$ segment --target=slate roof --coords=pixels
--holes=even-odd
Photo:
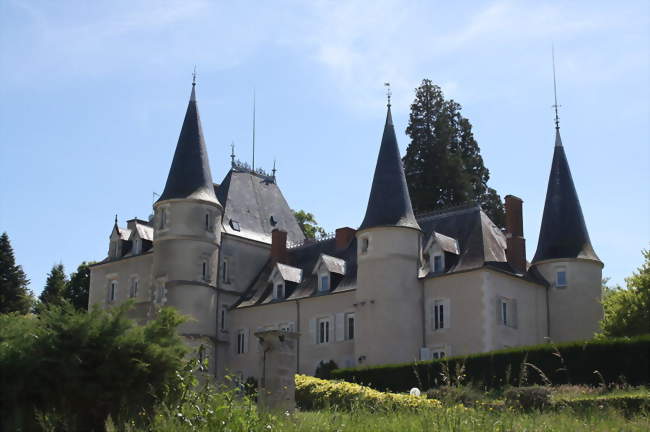
[[[135,226],[136,230],[138,234],[141,239],[149,241],[153,241],[154,234],[154,230],[152,226],[140,224],[141,223],[136,223]]]
[[[272,298],[272,288],[268,280],[275,266],[274,260],[269,259],[254,281],[243,295],[236,307],[240,308],[277,302],[337,293],[351,290],[355,288],[357,271],[356,254],[356,239],[352,241],[345,249],[337,250],[334,237],[326,240],[310,243],[288,250],[288,265],[302,270],[302,278],[300,283],[288,287],[288,297],[284,300],[276,300]],[[346,269],[344,277],[334,273],[331,280],[332,290],[326,293],[321,293],[317,291],[318,283],[317,276],[311,272],[322,255],[327,255],[344,261]]]
[[[418,229],[420,228],[414,216],[394,128],[390,106],[389,105],[382,139],[365,216],[359,230],[381,226],[393,226],[408,227]]]
[[[163,193],[157,202],[173,199],[183,199],[187,198],[198,199],[219,204],[214,192],[208,157],[195,95],[195,86],[193,83],[191,95],[171,166]]]
[[[281,276],[284,281],[289,282],[300,283],[302,276],[302,271],[301,269],[284,264],[280,263],[276,263],[276,267]]]
[[[453,238],[434,231],[431,235],[431,239],[437,243],[443,251],[451,253],[458,255],[460,251],[457,240]]]
[[[345,275],[345,260],[328,255],[324,254],[321,254],[320,259],[316,262],[322,262],[325,267],[329,272],[341,275]]]
[[[556,129],[556,136],[554,152],[540,232],[536,253],[532,261],[533,263],[549,259],[568,258],[582,258],[600,261],[592,247],[580,204],[560,136],[559,129]]]
[[[287,238],[290,243],[304,241],[304,235],[281,191],[273,178],[265,176],[245,170],[233,168],[227,174],[220,185],[213,185],[219,201],[224,204],[223,232],[234,235],[266,243],[271,243],[271,231],[276,228],[287,232]]]

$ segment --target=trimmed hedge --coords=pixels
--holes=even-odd
[[[596,385],[602,383],[624,382],[633,385],[648,385],[650,346],[650,334],[632,338],[601,339],[561,344],[547,344],[514,348],[465,356],[450,357],[446,359],[411,363],[341,369],[332,372],[332,378],[366,385],[381,391],[393,391],[402,392],[414,387],[425,389],[433,388],[443,384],[443,373],[445,366],[452,375],[461,370],[465,381],[486,388],[501,388],[508,385],[524,385],[549,384],[539,372],[540,370],[552,385],[575,384]],[[523,367],[522,363],[530,364]]]
[[[622,412],[626,415],[633,415],[641,413],[650,413],[650,396],[646,395],[622,395],[620,396],[608,396],[581,398],[577,399],[559,400],[554,403],[556,409],[570,408],[577,412],[598,409],[610,408],[618,410]]]
[[[439,408],[443,405],[437,400],[403,394],[383,393],[370,388],[350,383],[325,380],[303,375],[295,375],[296,390],[295,395],[297,404],[301,409],[308,410],[332,408],[349,411],[360,408],[375,412],[380,411],[413,410]]]

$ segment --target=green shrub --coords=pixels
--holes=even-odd
[[[303,375],[295,375],[296,387],[296,402],[300,408],[308,410],[330,408],[345,410],[359,409],[372,411],[413,410],[425,408],[437,408],[441,406],[440,401],[404,394],[384,393],[356,384],[344,382],[330,381]]]
[[[78,430],[103,430],[105,420],[109,415],[116,420],[127,417],[136,418],[150,413],[155,402],[166,396],[172,398],[182,379],[183,357],[186,351],[175,329],[184,319],[171,309],[162,309],[157,318],[145,326],[139,326],[125,317],[129,304],[106,311],[95,309],[89,312],[78,312],[68,304],[46,308],[37,316],[0,315],[0,430],[31,430],[36,428],[35,420],[38,413],[46,413],[61,429]]]
[[[551,393],[550,388],[538,386],[532,386],[528,387],[513,387],[506,390],[504,394],[507,408],[508,407],[525,411],[537,410],[541,411],[547,409],[551,406]]]
[[[561,409],[570,408],[577,412],[610,409],[614,409],[627,415],[633,415],[645,413],[650,414],[650,395],[609,395],[593,397],[589,397],[557,400],[554,404],[556,408]]]
[[[327,362],[321,361],[316,369],[314,376],[318,378],[325,379],[331,379],[331,371],[338,369],[338,365],[332,359]]]
[[[650,347],[650,334],[633,338],[600,339],[556,345],[550,344],[515,348],[466,356],[450,357],[445,359],[412,363],[339,369],[332,372],[332,378],[363,384],[381,391],[406,391],[415,386],[422,388],[432,388],[443,384],[443,366],[448,370],[456,370],[462,366],[465,381],[486,388],[502,388],[509,385],[560,384],[578,384],[595,385],[618,382],[623,378],[630,385],[644,385],[648,383]]]
[[[426,394],[429,399],[435,399],[440,401],[445,405],[451,406],[461,404],[468,407],[476,406],[477,404],[486,400],[485,394],[479,390],[471,386],[440,386],[440,387],[428,390]]]

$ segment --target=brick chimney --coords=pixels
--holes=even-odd
[[[523,228],[522,205],[523,201],[518,197],[508,194],[505,198],[507,251],[506,252],[507,260],[511,267],[519,273],[526,273],[526,259],[525,240],[523,236]]]
[[[286,263],[288,255],[287,254],[287,232],[279,229],[274,229],[272,232],[271,257],[275,259],[277,262]]]
[[[344,227],[336,229],[335,234],[335,242],[337,250],[345,249],[350,243],[354,237],[356,232],[353,228],[347,227]]]

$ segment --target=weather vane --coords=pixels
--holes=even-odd
[[[562,105],[558,105],[557,98],[556,74],[555,68],[554,45],[552,45],[552,59],[553,73],[554,95],[554,103],[553,107],[555,111],[555,121],[556,129],[560,130],[559,129],[559,118],[558,109]]]
[[[194,87],[196,84],[196,80],[197,74],[196,70],[196,66],[195,64],[192,76],[193,77],[192,84]]]
[[[230,154],[231,160],[231,167],[233,167],[234,169],[235,163],[235,146],[234,141],[232,141],[231,146],[231,156]]]
[[[387,106],[390,107],[391,105],[391,97],[392,93],[391,92],[390,83],[385,81],[384,86],[388,89],[386,90],[387,100],[388,101]]]

